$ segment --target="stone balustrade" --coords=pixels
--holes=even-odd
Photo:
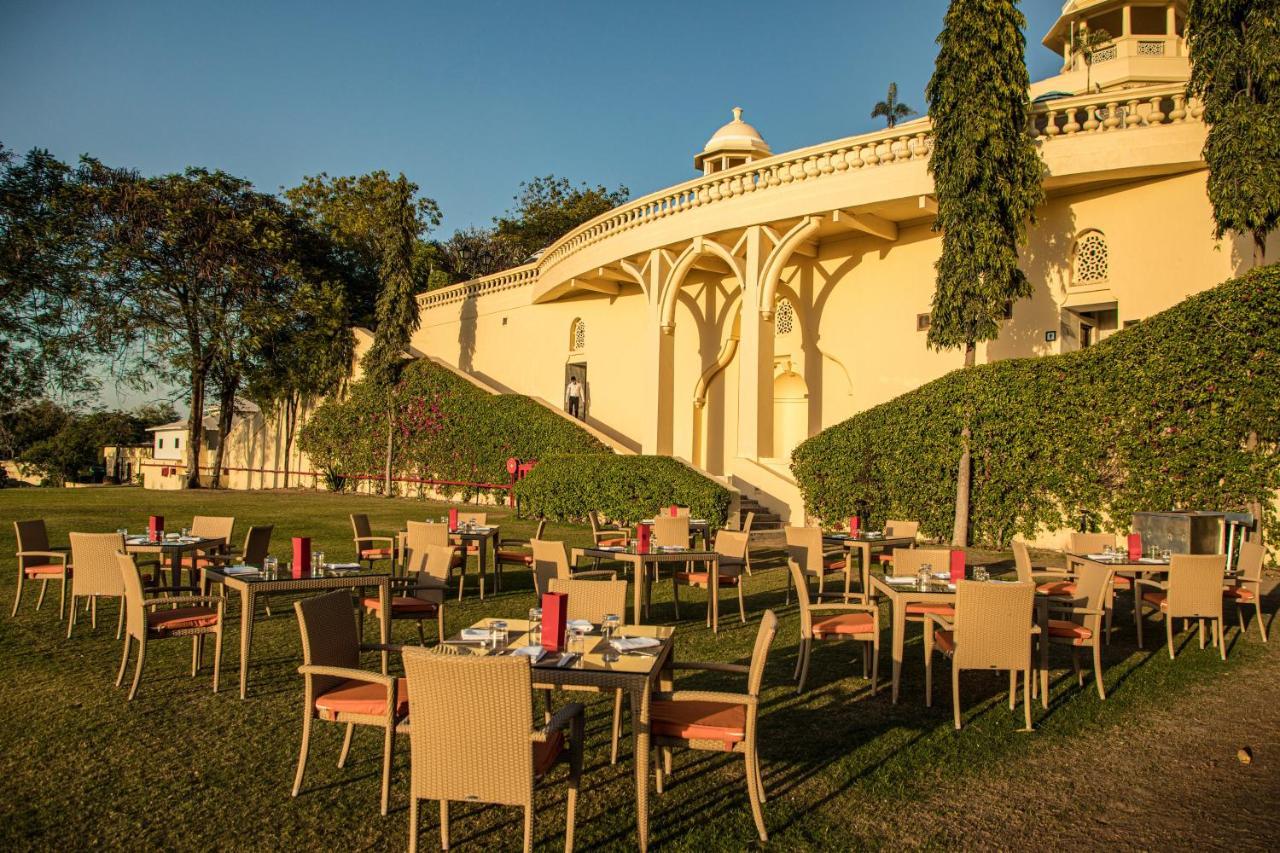
[[[1058,137],[1132,129],[1203,120],[1203,106],[1197,99],[1188,97],[1182,84],[1169,86],[1115,91],[1058,99],[1039,105],[1031,117],[1029,132],[1035,138],[1049,140]]]

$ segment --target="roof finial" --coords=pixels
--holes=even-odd
[[[743,111],[741,107],[736,106],[732,108],[732,112],[734,117],[734,121],[741,121]]]

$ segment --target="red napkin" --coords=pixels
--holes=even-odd
[[[164,538],[164,516],[154,515],[149,517],[149,524],[148,529],[150,541],[157,541]]]
[[[956,583],[965,578],[965,552],[954,548],[950,553],[950,578],[951,582]]]
[[[1140,559],[1142,555],[1142,539],[1140,533],[1130,533],[1128,536],[1128,556],[1131,561],[1136,561]]]
[[[567,606],[568,596],[564,593],[544,593],[541,600],[542,618],[542,645],[546,651],[557,652],[564,648],[567,619]]]
[[[859,516],[855,515],[850,517],[849,522],[849,530],[852,535],[857,536],[860,528],[860,520]]]
[[[455,508],[450,508],[448,516],[449,532],[455,532],[458,528],[458,510]]]
[[[670,517],[678,517],[678,506],[675,504],[671,504],[669,508]]]
[[[650,524],[644,523],[637,524],[637,553],[641,554],[645,554],[649,553],[650,547],[650,541],[652,533],[652,528]]]
[[[293,553],[292,574],[293,579],[301,579],[310,577],[311,567],[311,541],[309,537],[292,537],[292,543]]]

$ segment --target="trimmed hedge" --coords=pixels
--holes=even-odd
[[[565,455],[543,457],[527,477],[517,483],[516,493],[524,511],[558,520],[583,520],[591,509],[597,510],[609,518],[632,522],[653,516],[654,512],[673,503],[689,507],[692,517],[707,519],[713,528],[723,527],[732,497],[729,490],[672,458],[663,456]]]
[[[1197,295],[1086,350],[1062,355],[1002,361],[954,372],[821,432],[795,448],[791,463],[810,514],[831,523],[862,511],[876,527],[892,516],[920,519],[923,534],[950,538],[961,431],[966,415],[972,424],[973,470],[970,527],[973,542],[1003,545],[1015,534],[1033,536],[1037,528],[1077,527],[1083,520],[1117,532],[1128,529],[1133,511],[1172,509],[1232,509],[1263,500],[1267,536],[1273,541],[1280,531],[1270,497],[1280,486],[1280,266],[1272,264]]]
[[[395,390],[395,422],[398,433],[393,448],[393,468],[401,474],[425,479],[505,484],[511,479],[505,468],[507,458],[539,459],[551,454],[571,453],[612,455],[612,450],[578,426],[522,395],[491,395],[448,370],[427,360],[419,360],[407,366]],[[345,398],[329,400],[320,405],[299,432],[298,443],[318,468],[339,475],[382,472],[386,461],[386,395],[363,380],[354,384]],[[454,491],[468,498],[476,491],[471,488],[460,488]]]

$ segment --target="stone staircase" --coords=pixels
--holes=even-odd
[[[781,547],[784,542],[782,531],[783,522],[780,516],[765,507],[753,498],[743,495],[739,496],[739,506],[743,519],[748,512],[755,512],[750,540],[750,545],[753,549],[759,547]]]

